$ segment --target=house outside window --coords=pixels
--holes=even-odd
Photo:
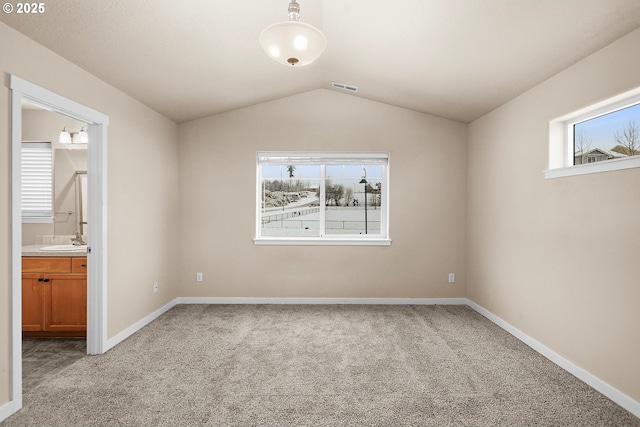
[[[388,153],[272,153],[262,152],[257,154],[257,179],[256,244],[302,244],[387,245],[391,243],[388,234]]]
[[[587,163],[591,163],[614,159],[623,158],[628,157],[624,154],[620,153],[614,151],[606,150],[599,148],[595,148],[587,151],[583,153],[576,153],[574,157],[574,165],[578,165]]]

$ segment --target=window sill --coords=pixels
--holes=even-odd
[[[561,168],[551,169],[544,171],[545,179],[548,179],[587,174],[604,172],[627,169],[640,167],[640,156],[635,156],[631,158],[616,159],[579,165],[565,167]]]
[[[254,238],[254,245],[286,245],[309,246],[390,246],[392,241],[386,238],[373,238],[369,239],[355,238],[316,238],[312,239],[308,238]]]

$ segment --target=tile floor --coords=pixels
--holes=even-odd
[[[23,394],[37,387],[46,380],[48,376],[70,365],[79,359],[86,356],[86,339],[28,338],[23,338],[23,347],[22,351],[23,361]]]

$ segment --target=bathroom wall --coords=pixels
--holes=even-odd
[[[36,235],[72,235],[79,227],[79,220],[76,205],[76,190],[75,171],[87,171],[86,145],[72,144],[58,144],[59,133],[64,127],[75,132],[79,131],[85,124],[66,117],[56,113],[41,109],[23,108],[22,115],[23,124],[22,128],[23,136],[23,141],[46,142],[52,142],[54,165],[54,219],[52,223],[23,223],[22,229],[23,245],[31,245],[36,243]]]

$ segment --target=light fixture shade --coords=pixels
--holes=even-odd
[[[66,128],[65,129],[64,127],[59,136],[59,143],[62,144],[69,144],[72,142],[70,133],[68,132]]]
[[[83,127],[80,132],[74,135],[72,143],[87,144],[88,142],[88,134],[85,127]]]
[[[310,64],[314,61],[323,53],[326,48],[327,43],[324,34],[318,29],[311,25],[297,21],[286,21],[271,25],[263,30],[259,38],[260,45],[267,54],[276,61],[287,66],[302,66]]]

